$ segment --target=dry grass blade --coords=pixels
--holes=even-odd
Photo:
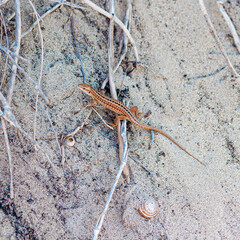
[[[68,139],[66,138],[72,137],[78,132],[82,129],[83,129],[84,126],[88,120],[93,110],[93,107],[89,112],[83,123],[79,126],[72,132],[69,133],[65,136],[64,136],[63,140]],[[65,160],[65,151],[64,144],[62,144],[61,147],[62,158],[61,161],[61,165],[64,166]]]
[[[107,127],[113,130],[113,128],[106,123],[106,122],[96,110],[96,108],[95,110],[92,106],[92,109],[99,117]]]
[[[86,7],[82,5],[83,6],[75,4],[71,2],[69,2],[62,0],[52,0],[52,1],[61,3],[62,4],[66,5],[73,8],[81,9],[85,9]]]
[[[123,33],[123,50],[121,55],[118,61],[114,67],[113,69],[113,73],[115,73],[123,60],[124,59],[127,52],[128,46],[128,38],[124,32]],[[130,33],[131,16],[131,12],[132,8],[131,4],[131,0],[127,0],[127,5],[126,14],[124,22],[124,24]]]
[[[4,31],[6,39],[7,45],[8,49],[9,47],[9,39],[6,25],[3,13],[2,12],[0,8],[0,17],[1,23],[3,26]],[[7,72],[8,55],[7,57],[6,55],[5,61],[5,65],[3,69],[2,70],[2,77],[0,86],[0,90],[1,90],[6,78]]]
[[[43,98],[47,105],[51,104],[50,103],[47,97],[43,92],[39,86],[35,82],[23,68],[18,65],[10,55],[9,56],[10,60],[17,66],[18,70],[24,74],[26,78],[27,78],[35,85],[35,89],[38,91],[39,91],[40,94],[42,98]]]
[[[29,63],[29,60],[26,59],[18,55],[14,52],[13,52],[10,50],[1,45],[0,44],[0,49],[1,49],[8,54],[13,56],[27,63]]]
[[[209,28],[210,32],[217,44],[220,50],[226,61],[228,66],[232,73],[233,73],[234,77],[238,78],[240,77],[238,73],[237,73],[228,57],[224,50],[221,42],[218,37],[215,29],[208,14],[203,0],[199,0],[199,4],[203,13],[205,19]]]
[[[45,17],[54,11],[62,5],[63,4],[57,4],[41,16],[39,17],[39,21],[43,20]],[[22,32],[21,38],[22,38],[32,31],[32,30],[38,23],[38,21],[35,21],[28,30],[26,30],[23,34]]]
[[[87,0],[82,0],[83,2],[91,7],[95,10],[99,12],[101,14],[109,18],[109,19],[113,19],[122,29],[126,34],[130,41],[133,46],[134,54],[135,54],[136,62],[140,61],[139,60],[138,51],[135,42],[127,28],[125,26],[120,19],[115,16],[112,16],[111,14],[99,7],[91,1]],[[61,2],[62,4],[69,5],[69,2],[57,0],[53,0],[51,1],[57,2]],[[82,7],[77,5],[79,7],[77,8],[82,8]],[[76,6],[71,6],[74,7]]]
[[[122,159],[118,172],[115,179],[113,183],[108,197],[104,208],[101,214],[95,227],[94,232],[93,240],[97,240],[99,233],[100,233],[103,222],[104,219],[106,214],[109,207],[109,205],[116,187],[123,170],[127,163],[128,151],[127,145],[126,126],[126,120],[124,120],[122,124],[121,132],[121,136],[122,136],[124,144],[124,148],[123,152]]]
[[[15,0],[15,11],[16,25],[15,40],[15,44],[13,52],[17,55],[19,55],[20,48],[21,34],[21,19],[20,6],[20,2],[19,0]],[[11,103],[14,87],[15,86],[17,67],[18,59],[15,55],[13,58],[13,61],[11,69],[11,74],[8,91],[7,100],[10,106],[11,104]]]
[[[72,37],[73,35],[74,42],[78,57],[80,61],[80,67],[82,74],[83,79],[83,83],[87,82],[86,81],[86,77],[83,69],[83,63],[82,59],[78,46],[75,35],[74,24],[74,16],[73,11],[72,9],[71,23]]]
[[[232,34],[234,41],[235,44],[237,48],[239,53],[240,53],[240,40],[235,28],[233,24],[224,7],[224,1],[216,0],[218,6],[220,11],[222,14]]]
[[[38,103],[38,108],[39,106],[42,111],[43,111],[47,118],[51,126],[51,128],[54,133],[57,144],[60,151],[60,155],[61,153],[61,149],[58,139],[57,133],[53,125],[53,122],[50,117],[48,113],[41,105],[41,104]],[[28,88],[21,77],[18,74],[17,76],[19,80],[20,80],[27,91],[29,95],[29,96],[33,102],[35,101],[35,97],[33,97],[33,96]]]
[[[5,121],[5,120],[3,117],[1,118],[2,126],[4,134],[6,147],[9,161],[9,168],[10,184],[10,198],[12,199],[14,198],[13,181],[13,171],[12,160],[10,147],[9,142],[6,126]]]
[[[2,117],[12,125],[18,130],[34,144],[35,144],[38,149],[39,150],[40,150],[43,156],[47,157],[47,159],[50,164],[56,172],[59,176],[59,174],[55,166],[52,162],[49,157],[45,152],[46,152],[38,143],[38,142],[33,139],[18,123],[11,111],[6,99],[0,91],[0,99],[3,105],[4,109],[4,113],[3,113],[0,108],[0,117]],[[8,116],[7,117],[5,113],[7,113]],[[9,115],[10,119],[8,117]]]
[[[2,0],[0,3],[0,7],[8,2],[8,0]]]
[[[113,74],[113,68],[112,70],[113,62],[113,51],[114,53],[113,46],[113,34],[114,22],[112,18],[110,18],[109,30],[108,41],[108,58],[109,76],[109,80],[110,90],[112,98],[117,99],[117,95],[114,81]],[[110,0],[109,3],[110,13],[113,17],[115,13],[114,6],[114,0]]]
[[[31,0],[28,0],[30,4],[34,11],[37,21],[39,34],[40,38],[41,48],[41,57],[40,72],[38,82],[38,87],[40,90],[42,76],[43,70],[44,53],[43,38],[41,29],[38,14]],[[33,139],[36,140],[36,126],[37,118],[38,106],[39,90],[38,90],[36,95],[35,108],[35,113],[33,127]],[[35,149],[36,151],[36,146]]]

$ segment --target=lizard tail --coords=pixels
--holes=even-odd
[[[206,164],[201,161],[190,153],[185,149],[175,140],[173,138],[163,131],[157,128],[151,127],[147,125],[146,125],[143,127],[149,129],[147,130],[152,130],[157,132],[161,134],[167,138],[180,148],[182,150],[190,156],[196,160],[203,165],[206,166]]]

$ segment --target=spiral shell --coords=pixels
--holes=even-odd
[[[144,201],[140,203],[140,206],[138,210],[139,214],[143,217],[147,219],[150,219],[154,217],[158,214],[159,210],[158,204],[156,200],[153,198],[151,197],[144,200]]]
[[[70,147],[74,146],[75,142],[75,139],[71,136],[69,136],[65,141],[66,146]]]

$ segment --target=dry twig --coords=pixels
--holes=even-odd
[[[94,233],[93,240],[97,240],[99,234],[106,214],[109,207],[109,205],[116,187],[123,170],[127,163],[128,151],[127,145],[126,126],[126,120],[124,120],[122,124],[121,133],[121,135],[123,139],[124,144],[124,148],[123,152],[122,159],[118,172],[112,186],[108,197],[104,208],[101,215],[100,216],[94,230]]]
[[[77,43],[75,36],[74,23],[74,17],[72,7],[71,8],[72,12],[71,21],[71,26],[72,34],[74,41],[75,46],[79,60],[80,60],[80,69],[82,73],[83,81],[84,84],[86,82],[86,78],[83,68],[83,63],[82,59]]]
[[[28,0],[34,11],[37,21],[39,34],[40,38],[41,46],[41,57],[40,72],[38,82],[38,88],[40,89],[41,82],[43,70],[44,53],[43,38],[42,33],[39,21],[39,16],[31,0]],[[36,140],[36,124],[37,120],[38,104],[39,91],[38,89],[36,96],[35,107],[35,111],[33,127],[33,139]],[[36,147],[35,145],[35,150],[37,150]]]
[[[6,99],[0,91],[0,101],[2,102],[4,110],[4,112],[3,113],[0,108],[0,112],[0,117],[4,118],[7,121],[23,134],[26,137],[34,144],[36,145],[38,149],[42,152],[43,156],[47,157],[47,159],[50,164],[56,172],[59,175],[57,170],[55,166],[50,159],[46,153],[44,149],[41,148],[37,141],[36,141],[22,128],[21,127],[18,123],[11,111],[8,103]],[[7,117],[5,113],[7,113],[8,116]]]
[[[51,126],[52,130],[54,133],[57,144],[60,151],[60,156],[61,154],[61,147],[59,143],[57,133],[53,125],[53,122],[50,117],[47,111],[38,103],[38,105],[42,111],[43,111],[47,118]],[[18,74],[17,76],[18,78],[22,83],[26,89],[29,95],[33,102],[34,100],[35,102],[35,98],[32,95],[30,91],[22,79]]]
[[[113,74],[115,74],[115,73],[119,67],[125,57],[126,53],[127,53],[128,45],[128,38],[125,33],[124,31],[123,33],[123,40],[121,40],[119,52],[123,51],[122,52],[122,53],[118,60],[118,61],[115,65],[113,69]],[[126,14],[124,22],[124,24],[130,33],[130,28],[131,10],[131,0],[127,0],[127,5]],[[107,77],[102,84],[101,89],[104,89],[108,81],[109,81],[109,77]],[[123,50],[121,49],[122,45],[123,42]]]
[[[0,8],[0,12],[1,22],[3,25],[4,30],[7,44],[8,49],[9,47],[9,41],[6,25],[5,20],[2,12]],[[8,55],[5,59],[5,65],[3,69],[2,70],[3,73],[0,86],[0,91],[4,83],[6,77],[7,69]]]
[[[228,66],[232,73],[233,73],[234,77],[238,78],[240,77],[239,75],[234,68],[227,55],[224,50],[221,42],[217,35],[216,31],[207,12],[205,5],[203,0],[199,0],[199,4],[203,13],[205,19],[209,28],[210,32],[217,44],[220,50],[226,61]]]
[[[26,59],[18,55],[14,52],[13,52],[7,48],[3,47],[5,46],[0,45],[0,49],[1,49],[8,54],[9,54],[27,63],[29,63],[29,60]]]
[[[234,41],[235,44],[237,48],[239,53],[240,53],[240,40],[237,33],[235,28],[233,24],[224,7],[224,1],[220,0],[216,0],[218,6],[220,11],[222,14],[232,34]]]
[[[26,78],[27,78],[35,85],[35,89],[38,91],[39,91],[40,94],[42,98],[43,98],[47,105],[51,104],[50,103],[47,97],[43,92],[42,90],[38,85],[30,76],[24,69],[17,64],[11,56],[10,54],[9,56],[10,60],[17,66],[18,70],[24,74]]]
[[[39,17],[38,21],[36,21],[32,24],[30,28],[23,33],[22,32],[21,38],[22,38],[32,31],[32,29],[39,23],[37,22],[42,20],[48,15],[54,11],[62,5],[63,4],[57,4],[41,16]]]
[[[21,19],[20,6],[20,2],[19,0],[15,0],[15,7],[16,23],[15,44],[13,52],[17,55],[19,55],[20,48],[21,34]],[[8,92],[7,99],[9,105],[11,105],[12,96],[15,84],[16,78],[17,67],[18,59],[16,56],[13,56],[13,61],[11,69],[11,75],[10,79]]]
[[[13,181],[13,169],[11,153],[9,142],[6,126],[5,121],[5,120],[3,117],[1,118],[2,126],[4,134],[6,147],[9,161],[9,168],[10,184],[10,198],[12,199],[14,198]]]
[[[95,10],[99,12],[101,14],[109,18],[109,19],[113,19],[122,29],[126,34],[130,41],[133,46],[134,54],[135,54],[136,62],[140,61],[139,60],[138,51],[134,40],[128,30],[125,26],[120,19],[115,16],[112,16],[111,14],[99,7],[91,1],[89,0],[82,0],[83,2],[91,7]],[[70,3],[62,0],[53,0],[51,1],[58,2],[59,2],[66,5],[70,5],[68,4]],[[76,3],[74,6],[72,5],[70,6],[74,7],[75,7]],[[83,8],[79,6],[78,6],[78,8]]]
[[[6,3],[7,3],[8,0],[2,0],[0,3],[0,7]]]
[[[72,137],[78,132],[83,129],[84,126],[88,120],[93,110],[91,109],[88,114],[83,123],[79,126],[72,132],[68,133],[64,138],[63,140],[64,141],[70,137]],[[62,154],[61,165],[64,166],[65,160],[65,155],[64,142],[61,142],[63,143],[61,144]]]

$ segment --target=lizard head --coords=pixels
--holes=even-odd
[[[89,95],[91,96],[92,94],[91,95],[92,89],[93,88],[89,85],[85,83],[81,84],[79,84],[78,87],[79,88],[84,92]]]

